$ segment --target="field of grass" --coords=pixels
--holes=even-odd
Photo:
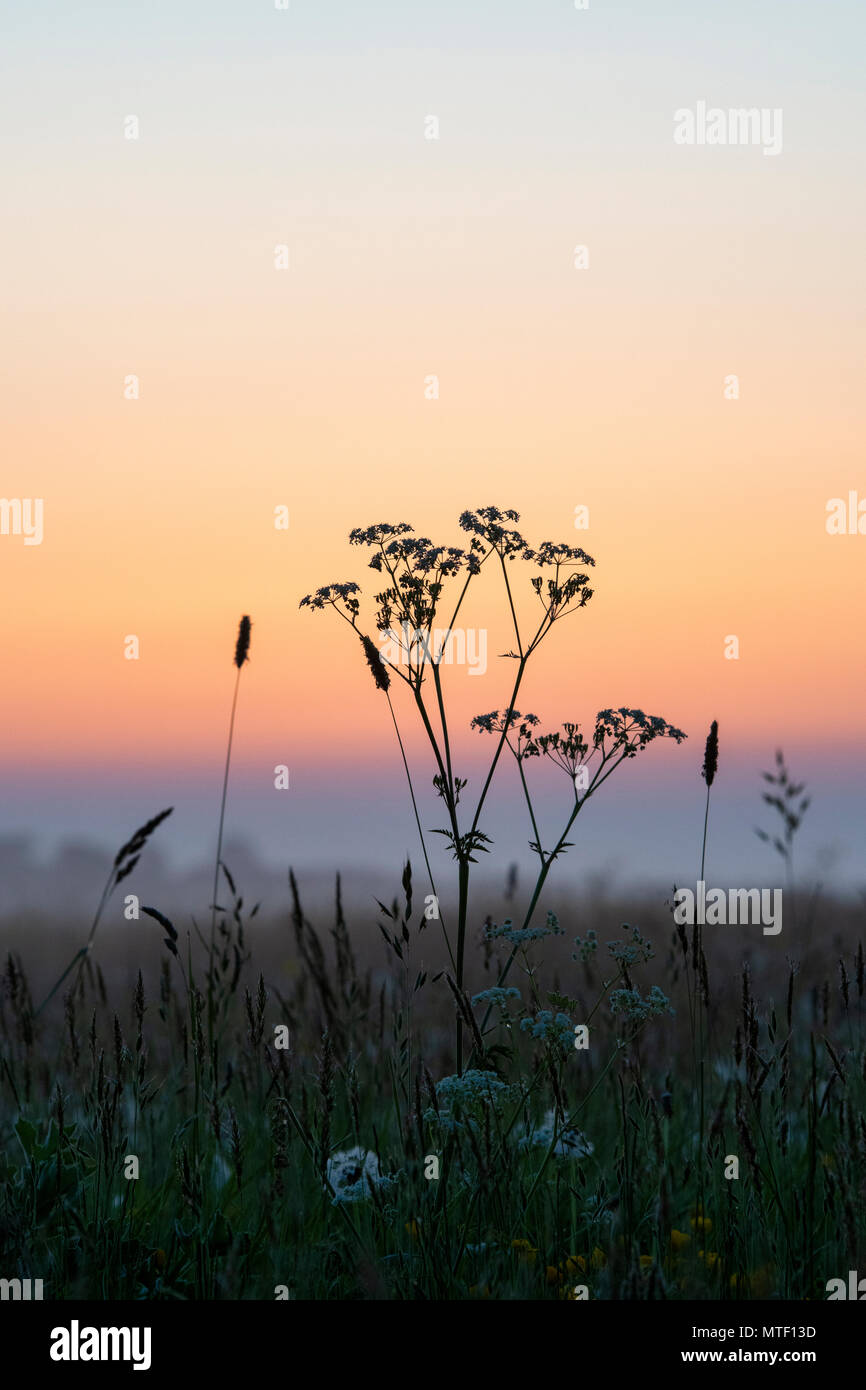
[[[577,947],[564,903],[539,939],[520,946],[508,987],[478,1040],[489,991],[513,945],[480,925],[465,1027],[474,1050],[456,1076],[454,1024],[460,1005],[439,970],[446,969],[407,875],[383,923],[403,955],[370,932],[374,914],[359,914],[366,930],[350,930],[340,909],[327,924],[309,922],[297,897],[283,924],[248,921],[237,898],[219,918],[209,1018],[206,942],[187,932],[171,955],[146,915],[135,926],[142,974],[129,964],[130,948],[104,937],[105,970],[89,956],[74,987],[35,1015],[22,955],[10,953],[4,966],[0,1026],[2,1086],[2,1268],[6,1276],[42,1278],[50,1298],[296,1299],[571,1299],[582,1285],[591,1298],[824,1298],[826,1281],[863,1266],[866,1157],[863,950],[839,952],[856,931],[857,911],[830,903],[787,946],[804,952],[799,972],[758,944],[755,970],[736,975],[741,939],[714,937],[706,1007],[694,979],[691,941],[658,905],[644,931],[598,922],[596,951],[587,931]],[[612,1012],[624,975],[645,1002],[655,985],[677,1012]],[[574,1023],[589,1021],[589,1048],[575,1049]],[[739,1178],[725,1179],[727,1156],[739,1157]],[[704,1013],[704,1059],[696,1052]]]
[[[263,921],[221,858],[222,833],[240,680],[252,637],[249,617],[240,624],[209,928],[172,919],[171,903],[139,904],[132,875],[152,836],[168,834],[166,811],[148,821],[117,853],[85,943],[59,978],[46,960],[59,937],[7,930],[0,1004],[0,1277],[42,1279],[48,1299],[582,1300],[825,1299],[827,1281],[866,1266],[866,1066],[862,908],[794,890],[793,840],[809,802],[779,756],[764,797],[782,829],[762,834],[787,872],[785,936],[765,936],[756,925],[683,925],[664,901],[582,910],[556,878],[579,814],[611,774],[654,742],[687,737],[663,719],[632,709],[602,710],[586,739],[575,722],[539,735],[539,719],[514,708],[527,662],[555,624],[590,600],[583,550],[547,543],[533,551],[509,525],[518,515],[488,507],[460,518],[473,540],[467,552],[412,538],[404,525],[353,532],[387,587],[376,598],[378,631],[405,634],[405,662],[388,667],[361,626],[357,584],[328,585],[303,602],[313,609],[334,608],[360,643],[372,675],[371,698],[384,700],[404,755],[392,685],[399,677],[426,733],[455,882],[437,890],[410,767],[402,757],[422,848],[419,862],[399,869],[378,903],[342,905],[338,883],[332,914],[307,917],[299,884],[289,876],[283,921]],[[491,768],[471,813],[446,712],[440,654],[418,647],[417,632],[431,628],[447,581],[463,574],[450,632],[471,581],[484,564],[500,567],[514,623],[513,682],[505,709],[475,717],[472,728],[492,741]],[[501,757],[515,758],[537,877],[526,902],[516,902],[514,878],[484,903],[469,884],[479,855],[490,853],[481,812]],[[544,758],[568,779],[561,834],[542,840],[530,773]],[[541,606],[538,626],[522,627],[510,577],[515,559],[540,568],[530,587]],[[720,743],[714,722],[704,749],[703,854]],[[124,931],[97,935],[106,908],[123,883]]]

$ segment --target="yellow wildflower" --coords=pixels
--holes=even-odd
[[[753,1297],[760,1298],[767,1298],[773,1290],[775,1282],[775,1267],[769,1263],[750,1272],[750,1290]]]
[[[749,1294],[752,1298],[766,1298],[773,1291],[775,1270],[774,1266],[768,1264],[754,1270],[747,1274],[733,1274],[730,1279],[730,1287],[737,1292]]]
[[[536,1249],[532,1247],[528,1240],[522,1239],[512,1241],[511,1245],[518,1255],[521,1260],[531,1265],[534,1265],[537,1253]]]

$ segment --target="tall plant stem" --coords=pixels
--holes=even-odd
[[[459,862],[458,879],[458,931],[456,968],[458,989],[463,990],[464,954],[468,904],[469,862],[462,857]],[[457,1074],[463,1074],[463,1022],[458,1012],[457,1023]]]
[[[456,972],[457,967],[444,919],[428,856],[424,834],[421,824],[410,771],[389,691],[385,691],[407,779],[416,823],[428,876],[433,893],[436,897],[439,914],[439,918],[452,966]]]
[[[696,926],[694,939],[697,949],[693,959],[695,1004],[698,1017],[698,1055],[696,1059],[696,1068],[699,1096],[699,1150],[701,1161],[698,1166],[698,1200],[700,1208],[700,1216],[704,1217],[704,1166],[703,1162],[705,1126],[704,1007],[703,989],[700,982],[703,972],[703,951],[702,926],[699,922]],[[710,789],[708,784],[707,791],[703,831],[700,878],[700,883],[704,883]]]
[[[463,973],[465,950],[465,938],[468,913],[469,879],[469,860],[461,856],[459,866],[458,889],[457,984],[459,989],[463,990]],[[524,673],[527,657],[522,655],[508,707],[503,729],[476,807],[471,827],[470,834],[475,832],[483,805],[502,751],[507,741],[508,715],[513,709]],[[457,1027],[457,1072],[462,1075],[462,1021],[458,1014]],[[539,882],[533,902],[533,907],[541,886]]]
[[[708,785],[707,792],[703,833],[700,880],[703,881],[704,874],[707,836],[708,818],[710,795],[710,788]]]
[[[116,870],[112,868],[94,917],[87,941],[84,946],[77,951],[69,965],[57,981],[49,993],[34,1013],[34,1018],[38,1017],[77,963],[78,969],[72,988],[73,994],[77,987],[85,960],[91,949],[95,934],[104,909],[114,884]]]
[[[242,666],[238,666],[231,709],[227,749],[220,812],[217,846],[213,885],[209,955],[208,988],[208,1016],[209,1046],[213,1045],[213,968],[218,881],[221,857],[224,823],[235,717]]]
[[[508,714],[513,711],[524,673],[528,657],[524,656],[519,659],[518,671],[506,712],[506,717],[503,722],[504,726],[499,738],[490,767],[477,804],[470,831],[476,831],[480,814],[502,751],[507,742]]]
[[[575,804],[553,850],[541,860],[542,865],[538,875],[531,899],[522,922],[521,931],[529,926],[536,908],[542,889],[554,862],[563,848],[567,836],[577,816],[590,797],[612,774],[623,760],[624,755],[615,760],[605,773],[604,769],[611,756],[601,751],[601,762],[594,775],[591,783],[582,800],[575,800]],[[512,965],[518,954],[519,946],[515,944],[499,974],[496,985],[501,987],[509,973]],[[482,1036],[488,1024],[493,1005],[488,1003],[480,1028]]]

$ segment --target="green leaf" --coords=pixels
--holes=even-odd
[[[230,1247],[232,1240],[232,1233],[230,1227],[221,1211],[217,1211],[210,1224],[207,1235],[207,1241],[209,1249],[212,1254],[222,1254]]]
[[[28,1159],[33,1158],[37,1143],[37,1133],[34,1125],[20,1117],[15,1126],[16,1134]]]

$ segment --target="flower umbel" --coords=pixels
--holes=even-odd
[[[658,986],[654,985],[646,998],[642,997],[638,989],[623,989],[612,991],[609,997],[611,1012],[637,1022],[643,1022],[653,1017],[667,1014],[674,1015],[675,1011],[670,1002]]]
[[[572,1129],[566,1129],[561,1132],[554,1147],[554,1156],[572,1158],[591,1156],[595,1146],[579,1131]],[[540,1124],[533,1129],[527,1131],[519,1141],[519,1148],[540,1146],[546,1149],[550,1146],[556,1126],[556,1115],[554,1109],[548,1110]]]
[[[369,1197],[373,1188],[385,1193],[395,1185],[396,1177],[382,1174],[377,1156],[358,1145],[349,1150],[336,1153],[329,1158],[326,1171],[327,1181],[334,1190],[333,1206],[341,1202],[354,1202],[363,1200]]]

